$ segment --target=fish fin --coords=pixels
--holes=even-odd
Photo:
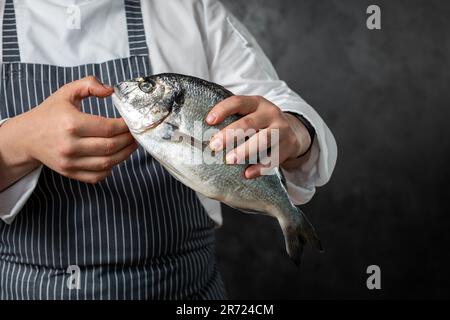
[[[288,215],[293,218],[294,221],[288,222],[283,219],[280,222],[285,239],[286,249],[290,257],[297,266],[300,266],[303,251],[303,247],[305,244],[309,244],[321,252],[323,252],[323,248],[320,240],[318,237],[314,228],[300,209],[293,206],[291,210],[296,210]]]
[[[276,174],[277,174],[280,179],[280,180],[282,183],[282,184],[285,188],[287,191],[287,181],[285,176],[282,170],[280,169],[282,168],[277,168]]]
[[[226,205],[228,206],[239,211],[250,214],[257,214],[266,215],[268,214],[262,211],[252,210],[244,208],[241,208],[236,206],[232,206],[228,204]]]

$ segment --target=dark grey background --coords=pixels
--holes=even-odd
[[[331,182],[318,190],[313,200],[303,208],[317,228],[327,250],[323,255],[307,249],[301,269],[296,269],[285,254],[283,240],[277,223],[269,217],[247,215],[226,210],[224,227],[218,232],[217,255],[230,298],[423,298],[450,297],[450,209],[448,204],[449,192],[450,129],[449,120],[450,80],[449,57],[450,1],[410,0],[369,1],[355,0],[223,0],[224,4],[234,12],[256,37],[284,80],[319,112],[335,135],[339,150],[338,162]],[[369,31],[366,27],[366,9],[371,3],[380,5],[382,12],[382,31]],[[366,287],[366,267],[372,264],[380,265],[382,273],[382,290],[370,292]]]

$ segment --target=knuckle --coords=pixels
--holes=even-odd
[[[62,159],[63,159],[66,157],[74,155],[75,151],[73,145],[70,143],[64,143],[66,144],[62,144],[58,149],[58,152]]]
[[[110,159],[108,158],[109,159],[105,159],[100,162],[99,167],[100,170],[107,170],[112,167],[112,163]]]
[[[108,169],[106,172],[96,175],[90,178],[88,183],[93,184],[97,184],[105,180],[111,173],[110,169],[109,171]]]
[[[63,172],[67,172],[69,170],[73,167],[73,163],[68,159],[64,157],[61,157],[58,161],[58,165],[59,169]]]
[[[251,98],[258,104],[259,104],[265,100],[262,96],[256,95],[258,96],[252,96]]]
[[[71,116],[68,116],[64,121],[64,128],[65,132],[71,135],[75,134],[77,131],[79,127],[79,125],[75,118]]]
[[[98,181],[96,177],[90,177],[92,178],[88,178],[84,181],[87,183],[92,184],[94,185],[97,184]]]
[[[99,181],[104,181],[106,179],[112,174],[112,170],[107,170],[100,178],[102,179]]]
[[[276,127],[280,130],[284,132],[288,131],[292,133],[293,133],[289,124],[287,121],[279,121],[281,122],[277,122]]]
[[[99,151],[97,152],[102,153],[98,155],[103,155],[107,153],[107,143],[105,143],[101,141],[95,141],[92,146],[92,150]]]
[[[105,128],[105,136],[108,137],[113,137],[114,133],[114,129],[112,125],[106,125]]]
[[[287,140],[288,140],[289,145],[294,145],[298,142],[296,136],[292,134],[290,135],[289,135]]]
[[[233,139],[238,135],[238,129],[228,128],[224,130],[226,131],[220,133],[216,135],[216,137],[222,139],[223,142],[224,140],[228,143],[232,143]]]
[[[220,103],[215,106],[214,107],[211,111],[215,113],[217,116],[221,116],[224,112],[225,109],[222,103]]]
[[[84,78],[88,81],[89,84],[97,83],[97,78],[95,76],[91,75],[88,76]]]
[[[100,182],[102,179],[100,175],[94,175],[96,176],[89,177],[86,182],[94,185]]]
[[[230,97],[230,102],[235,105],[241,105],[243,103],[244,99],[242,96],[234,96]]]
[[[62,176],[72,179],[77,179],[77,177],[75,175],[68,171],[64,170],[59,170],[59,172]]]
[[[295,145],[298,141],[297,137],[291,130],[287,135],[286,139],[290,146],[291,145]]]
[[[277,107],[273,105],[271,106],[270,107],[268,111],[267,111],[270,117],[272,118],[276,118],[281,117],[282,113],[281,109],[280,109]]]
[[[243,123],[246,129],[247,128],[255,128],[255,124],[256,124],[254,119],[250,117],[247,117],[243,118]]]
[[[110,141],[110,140],[106,142],[104,146],[105,150],[105,153],[109,155],[110,154],[111,154],[115,151],[116,147],[116,143],[114,141]]]
[[[280,124],[280,130],[286,132],[288,132],[294,136],[295,136],[294,131],[292,129],[290,124],[286,121],[282,121]]]
[[[125,160],[133,154],[137,149],[135,145],[131,145],[131,143],[127,148],[126,156],[124,157],[124,161]]]

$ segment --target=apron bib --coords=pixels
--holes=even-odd
[[[96,185],[85,184],[62,176],[44,166],[36,188],[24,207],[10,226],[0,220],[0,299],[212,299],[224,297],[224,290],[214,259],[214,223],[209,217],[194,192],[176,180],[141,147],[128,160],[114,168],[111,176]],[[3,23],[3,63],[1,67],[0,102],[0,118],[14,117],[36,106],[66,83],[91,75],[96,76],[101,82],[112,85],[130,78],[152,74],[139,0],[124,0],[131,57],[72,67],[21,63],[17,34],[13,0],[6,0]],[[87,113],[109,117],[120,117],[109,99],[88,98],[82,102],[82,110]]]

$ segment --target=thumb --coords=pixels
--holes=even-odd
[[[102,84],[96,77],[92,76],[87,76],[87,77],[77,80],[66,85],[66,89],[70,99],[75,103],[79,103],[82,99],[93,96],[103,98],[109,96],[113,93],[113,88],[109,86]]]

